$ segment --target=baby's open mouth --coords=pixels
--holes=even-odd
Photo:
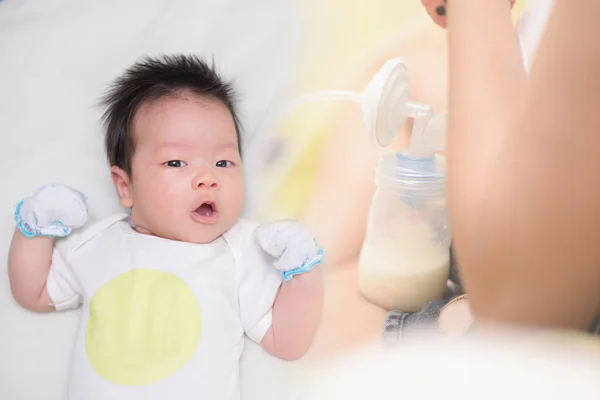
[[[215,211],[213,204],[209,203],[204,203],[199,207],[194,211],[199,215],[204,217],[208,217],[212,216]]]

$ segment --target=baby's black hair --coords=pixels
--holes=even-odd
[[[102,105],[106,108],[102,118],[106,129],[105,138],[105,148],[110,165],[120,167],[131,177],[132,159],[135,148],[135,143],[132,130],[133,117],[142,105],[167,96],[175,95],[183,91],[188,90],[201,97],[219,101],[227,107],[231,114],[235,125],[238,142],[238,148],[241,152],[240,124],[235,105],[235,92],[231,83],[225,82],[216,71],[213,60],[212,67],[195,55],[166,55],[158,58],[146,57],[135,63],[116,79],[102,98]]]

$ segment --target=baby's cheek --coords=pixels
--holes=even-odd
[[[147,206],[156,212],[171,213],[176,210],[181,203],[183,199],[189,199],[191,188],[190,184],[185,185],[180,181],[174,179],[170,180],[162,179],[162,177],[157,177],[150,180],[144,189],[144,198],[145,196]],[[185,208],[189,208],[189,204],[187,204]]]
[[[242,190],[238,190],[231,194],[227,196],[227,200],[228,204],[227,205],[230,210],[238,216],[241,214],[244,207],[244,193],[243,188]]]
[[[228,214],[230,214],[232,218],[236,219],[240,217],[244,207],[244,194],[245,192],[243,183],[235,183],[237,184],[228,187],[221,195],[222,203]]]

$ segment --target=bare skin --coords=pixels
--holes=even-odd
[[[54,243],[53,239],[45,237],[38,237],[31,239],[26,237],[17,229],[15,229],[9,252],[8,263],[8,268],[10,284],[13,296],[18,303],[23,307],[31,311],[38,312],[49,312],[55,310],[54,309],[46,288],[46,283],[52,260],[52,256]]]
[[[558,0],[527,83],[525,79],[514,31],[510,24],[509,7],[504,0],[452,0],[447,20],[450,55],[450,123],[448,160],[450,208],[456,245],[473,312],[477,320],[558,328],[586,329],[600,310],[600,253],[597,230],[600,220],[600,186],[595,184],[600,156],[600,138],[596,133],[600,128],[600,83],[596,77],[600,66],[600,26],[596,23],[600,15],[600,3],[590,0]]]
[[[289,282],[284,282],[281,287],[273,305],[273,323],[262,340],[261,345],[267,352],[285,360],[295,360],[303,356],[310,347],[320,322],[323,302],[323,279],[321,269],[317,267],[310,272],[296,276]]]
[[[387,312],[383,309],[367,301],[359,292],[357,277],[357,259],[333,268],[323,268],[324,285],[326,289],[324,293],[323,316],[318,328],[313,342],[305,357],[306,361],[317,361],[343,353],[358,346],[381,340],[381,331]]]

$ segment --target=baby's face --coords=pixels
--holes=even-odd
[[[244,190],[242,165],[234,121],[230,112],[221,102],[204,99],[190,93],[186,93],[175,97],[167,97],[142,106],[133,120],[135,143],[135,151],[132,162],[131,198],[132,202],[132,218],[137,231],[169,239],[197,243],[208,243],[220,236],[238,220],[242,211]]]

